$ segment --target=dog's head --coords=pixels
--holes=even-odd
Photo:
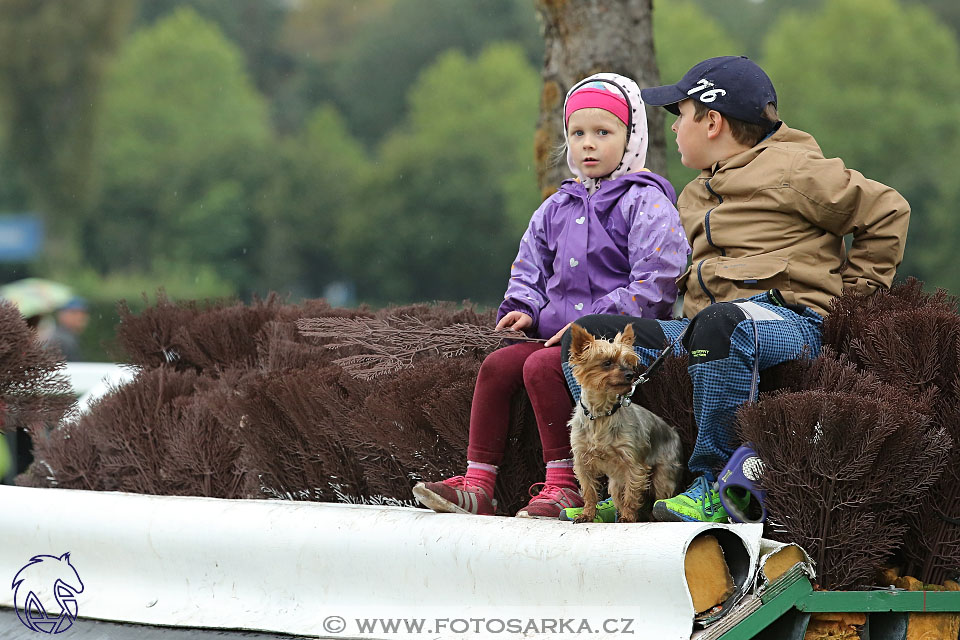
[[[573,375],[582,388],[620,395],[628,391],[639,374],[640,359],[633,350],[634,333],[632,325],[628,324],[612,341],[594,337],[579,325],[573,324],[571,328],[571,343],[569,361],[573,368]]]

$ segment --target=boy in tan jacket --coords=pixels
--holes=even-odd
[[[725,56],[697,63],[677,84],[645,89],[640,93],[647,104],[662,106],[678,117],[673,126],[682,163],[702,173],[684,188],[677,204],[692,250],[692,265],[677,281],[684,300],[682,319],[662,321],[614,315],[588,315],[576,321],[594,335],[611,338],[627,324],[634,324],[636,350],[647,365],[667,342],[677,342],[677,352],[688,352],[698,436],[688,468],[700,476],[688,490],[672,499],[656,501],[652,512],[656,520],[726,522],[729,514],[720,501],[716,478],[738,445],[733,424],[737,407],[756,398],[758,372],[804,354],[818,355],[822,323],[831,299],[850,289],[865,293],[889,288],[903,255],[910,206],[896,191],[845,167],[840,159],[826,159],[811,135],[788,127],[778,118],[776,93],[766,73],[746,57]],[[576,402],[580,393],[569,367],[570,331],[563,337],[563,367]],[[612,503],[598,509],[598,520],[614,521]],[[560,519],[573,519],[579,510],[567,509]],[[851,249],[847,253],[843,239],[852,235]]]

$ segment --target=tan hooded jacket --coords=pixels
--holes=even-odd
[[[782,124],[774,134],[757,145],[714,165],[685,187],[677,202],[681,220],[692,247],[692,266],[677,281],[684,298],[683,316],[690,318],[711,303],[748,297],[772,288],[779,289],[788,303],[803,304],[826,316],[831,299],[850,289],[866,293],[889,287],[903,256],[910,211],[908,202],[893,189],[846,168],[840,159],[825,159],[813,136]],[[852,234],[852,247],[847,255],[842,236]]]

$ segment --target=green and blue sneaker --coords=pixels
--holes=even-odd
[[[617,522],[617,513],[611,497],[597,503],[596,514],[593,522],[598,523],[613,523]],[[572,521],[583,513],[583,507],[576,507],[572,508],[566,508],[560,512],[559,519],[563,521]]]
[[[688,490],[675,497],[654,502],[652,515],[654,519],[663,522],[699,522],[728,523],[729,515],[720,500],[719,492],[716,483],[710,481],[704,476],[700,476],[693,483]],[[728,495],[728,499],[744,500],[744,509],[750,501],[749,493],[744,497]]]

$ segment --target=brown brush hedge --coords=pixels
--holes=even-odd
[[[818,578],[824,587],[835,589],[867,587],[885,563],[895,561],[925,583],[939,583],[960,573],[960,445],[960,322],[956,299],[942,291],[926,294],[914,278],[869,298],[851,293],[836,299],[824,325],[824,347],[818,359],[791,362],[768,372],[763,386],[768,390],[755,405],[742,408],[738,415],[741,439],[753,442],[766,467],[761,483],[768,491],[768,537],[800,543],[818,561]]]
[[[463,329],[458,333],[466,344],[458,358],[420,353],[415,365],[365,380],[348,374],[334,360],[365,353],[377,345],[364,343],[334,350],[324,347],[337,340],[305,337],[297,330],[296,320],[317,318],[410,319],[440,333],[451,326],[493,326],[493,314],[449,303],[421,304],[379,310],[332,308],[322,299],[289,306],[274,296],[245,305],[237,302],[171,302],[161,294],[157,302],[136,316],[121,304],[117,341],[127,355],[123,361],[140,368],[134,380],[99,399],[85,416],[65,422],[35,444],[36,464],[17,480],[23,485],[231,498],[275,498],[413,505],[410,489],[415,481],[440,479],[463,472],[470,410],[476,374],[483,359],[491,350],[489,337],[478,336],[474,347]],[[503,513],[512,513],[526,503],[527,487],[543,478],[539,440],[530,404],[522,394],[515,400],[507,452],[496,494]]]
[[[16,306],[7,301],[0,300],[0,432],[22,429],[29,433],[34,442],[42,442],[50,428],[59,422],[72,403],[70,383],[63,371],[65,363],[59,353],[47,349],[37,341],[35,332],[29,327]]]
[[[419,304],[380,310],[332,308],[321,299],[290,306],[274,296],[246,305],[234,302],[174,303],[163,297],[136,316],[122,306],[118,340],[128,363],[141,368],[133,381],[102,398],[87,415],[65,422],[36,443],[36,464],[17,481],[26,485],[233,498],[266,498],[413,505],[410,489],[419,479],[435,480],[463,472],[471,401],[479,364],[492,349],[489,331],[472,333],[471,327],[492,327],[493,313],[450,303]],[[737,426],[744,441],[752,441],[767,465],[762,483],[768,490],[768,536],[802,544],[818,562],[819,581],[832,589],[870,586],[876,568],[894,557],[925,582],[939,581],[960,568],[960,475],[960,328],[956,299],[941,291],[929,295],[915,279],[887,291],[868,298],[850,294],[837,299],[824,327],[824,349],[816,359],[801,359],[764,372],[759,401],[741,410]],[[544,477],[539,440],[529,401],[522,394],[515,400],[507,450],[495,493],[502,513],[511,514],[527,502],[527,488]],[[678,429],[687,456],[697,435],[685,357],[673,357],[641,390],[641,402]],[[297,330],[315,319],[345,318],[342,336],[310,337]],[[442,339],[398,346],[397,327],[418,327]],[[364,334],[362,326],[376,326],[384,331]]]

